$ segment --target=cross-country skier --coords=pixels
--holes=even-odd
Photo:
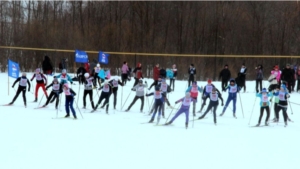
[[[218,93],[216,88],[215,87],[211,90],[213,91],[209,94],[209,97],[210,101],[208,106],[206,110],[203,115],[198,118],[199,119],[203,119],[208,112],[212,109],[213,109],[214,122],[215,126],[217,122],[216,117],[216,111],[219,104],[218,99],[220,99],[222,101],[221,106],[225,105],[223,103],[223,99],[220,93]]]
[[[28,78],[27,80],[26,73],[22,73],[22,76],[16,79],[13,84],[12,87],[13,89],[15,85],[18,81],[19,82],[19,86],[16,92],[16,94],[13,99],[8,105],[12,105],[18,97],[21,92],[22,92],[23,99],[25,108],[26,106],[26,93],[27,83],[28,85],[28,93],[30,90],[30,83]]]
[[[95,108],[93,100],[93,81],[94,79],[92,75],[91,77],[89,73],[85,73],[84,75],[85,79],[84,86],[83,103],[83,107],[85,110],[86,106],[86,96],[89,95],[90,100],[92,108],[93,109]]]
[[[58,108],[59,98],[59,94],[62,93],[63,89],[62,88],[62,84],[59,83],[57,78],[55,77],[54,76],[53,82],[49,85],[46,88],[46,90],[50,87],[52,86],[52,90],[46,102],[42,107],[46,107],[49,103],[52,98],[52,100],[56,99],[56,103],[55,106],[56,110]]]
[[[199,111],[197,112],[201,113],[203,109],[206,104],[206,101],[209,96],[210,92],[211,93],[213,88],[216,88],[217,92],[220,94],[221,94],[220,91],[212,84],[212,80],[210,79],[208,79],[207,83],[208,84],[204,87],[202,95],[203,102]]]
[[[259,126],[261,122],[262,117],[264,112],[265,109],[267,113],[267,114],[265,122],[265,125],[268,126],[268,122],[270,114],[270,110],[269,105],[270,105],[269,101],[269,97],[272,97],[272,93],[270,92],[268,93],[266,89],[267,88],[263,88],[261,92],[262,93],[258,93],[257,92],[256,97],[259,97],[261,99],[260,104],[260,114],[258,122],[259,123],[255,126]]]
[[[194,64],[190,64],[188,71],[189,77],[188,81],[188,85],[189,87],[191,83],[195,81],[196,71],[196,67],[195,69]]]
[[[155,88],[155,92],[154,92],[147,94],[146,93],[146,97],[153,95],[154,95],[154,100],[155,98],[154,105],[155,107],[154,112],[149,122],[150,123],[152,123],[154,120],[155,116],[158,110],[157,124],[159,123],[162,110],[162,107],[165,100],[167,99],[165,94],[161,92],[159,87],[157,85]]]
[[[63,91],[66,97],[65,102],[66,116],[65,116],[66,118],[70,116],[70,108],[71,110],[71,111],[73,115],[74,119],[77,119],[76,113],[73,107],[74,97],[77,94],[70,88],[69,87],[68,83],[64,83],[66,84],[63,84]]]
[[[230,85],[226,87],[226,90],[228,90],[228,97],[225,105],[221,114],[219,115],[222,116],[223,116],[226,110],[226,109],[231,101],[233,101],[233,115],[236,119],[236,108],[237,94],[240,90],[240,89],[235,82],[235,80],[233,79],[230,80]]]
[[[141,105],[140,110],[141,114],[143,112],[144,102],[144,98],[145,88],[146,90],[148,86],[146,80],[144,85],[143,83],[143,81],[144,80],[140,79],[138,84],[131,89],[134,91],[136,91],[136,95],[133,100],[131,104],[129,106],[125,111],[128,112],[130,109],[135,103],[138,99],[141,99]]]
[[[113,90],[112,91],[114,99],[113,106],[114,104],[114,109],[116,109],[117,99],[117,97],[118,85],[123,86],[123,82],[122,84],[121,81],[116,77],[114,78],[110,81],[109,82],[113,88],[112,88]]]
[[[192,84],[192,86],[189,86],[187,90],[184,92],[189,92],[191,97],[196,100],[196,102],[193,102],[193,116],[196,116],[195,112],[196,108],[197,96],[198,98],[198,92],[203,92],[203,88],[198,86],[196,81],[195,80]]]
[[[35,73],[31,79],[31,82],[35,77],[36,79],[35,95],[35,99],[34,102],[37,102],[38,96],[38,90],[41,86],[42,88],[42,89],[46,97],[48,98],[48,96],[47,92],[45,88],[45,86],[47,83],[47,79],[44,75],[44,74],[41,73],[40,68],[37,68],[35,72]]]
[[[57,75],[56,77],[60,79],[60,82],[63,86],[63,84],[68,83],[68,80],[72,85],[73,83],[73,82],[71,78],[67,73],[66,69],[63,69],[61,74]]]
[[[191,97],[190,96],[190,92],[186,92],[186,93],[185,97],[180,99],[175,102],[175,104],[180,103],[178,102],[182,102],[182,104],[180,108],[171,120],[164,125],[169,125],[173,123],[178,116],[183,113],[185,113],[186,118],[185,123],[186,128],[188,128],[189,116],[189,110],[191,102],[195,103],[197,100]]]
[[[159,64],[157,63],[153,69],[153,78],[154,82],[152,83],[148,89],[149,90],[151,90],[152,87],[154,86],[154,87],[158,85],[158,78],[161,77],[160,74]]]
[[[281,109],[282,111],[284,119],[285,125],[286,127],[287,125],[288,116],[287,114],[288,102],[287,100],[290,96],[288,92],[287,93],[286,85],[282,84],[280,87],[280,90],[273,93],[274,96],[278,96],[279,100],[279,101],[277,105],[277,110],[275,112],[277,121],[279,118],[279,113]]]
[[[98,75],[100,72],[101,68],[99,63],[97,63],[96,67],[94,69],[94,86],[97,87],[97,81],[100,87],[101,87],[101,84],[102,82],[99,76]]]
[[[106,104],[106,114],[108,114],[109,102],[109,98],[112,92],[112,87],[106,80],[103,85],[104,86],[102,86],[97,90],[101,90],[102,88],[102,91],[99,99],[93,111],[92,112],[96,111],[98,107],[101,103],[104,98],[105,100],[102,106],[101,105],[101,109],[102,107],[103,109]]]

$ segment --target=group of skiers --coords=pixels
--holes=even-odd
[[[133,100],[125,111],[129,111],[139,98],[141,102],[140,112],[143,112],[145,97],[153,96],[154,104],[149,114],[153,113],[149,122],[153,123],[158,112],[157,124],[161,117],[165,117],[165,102],[169,107],[173,108],[167,98],[168,93],[175,90],[175,80],[177,76],[177,69],[175,63],[172,68],[166,70],[157,63],[153,69],[153,83],[148,87],[147,81],[143,81],[142,64],[139,62],[132,72],[128,66],[126,61],[124,61],[122,67],[121,81],[116,77],[109,81],[98,62],[91,71],[88,64],[82,65],[77,72],[77,77],[80,85],[84,85],[83,102],[83,108],[86,108],[86,96],[89,95],[91,106],[94,113],[104,99],[101,109],[106,106],[106,113],[108,113],[110,95],[114,95],[113,108],[116,110],[118,85],[123,86],[134,76],[134,84],[132,89],[136,94]],[[295,73],[294,69],[291,69],[290,65],[286,63],[286,68],[280,71],[278,65],[275,65],[268,79],[270,85],[268,88],[269,92],[264,88],[262,88],[263,72],[263,66],[259,65],[255,67],[256,73],[256,96],[261,99],[260,104],[261,107],[259,120],[257,126],[260,125],[264,110],[266,110],[267,114],[265,125],[268,125],[270,113],[269,106],[274,95],[275,101],[274,109],[275,115],[274,122],[278,122],[279,116],[279,112],[283,111],[285,126],[289,120],[287,112],[288,99],[292,90],[295,85],[295,74],[300,75],[300,69]],[[198,93],[202,93],[200,100],[202,102],[200,110],[197,112],[201,113],[206,104],[206,100],[209,99],[209,103],[207,109],[198,119],[203,119],[208,112],[212,110],[214,117],[214,123],[217,124],[216,114],[216,110],[219,104],[219,98],[224,106],[222,94],[212,83],[211,79],[207,79],[207,84],[203,87],[197,86],[196,75],[196,68],[191,63],[188,70],[189,75],[187,88],[184,97],[175,102],[175,104],[182,102],[181,107],[175,115],[166,125],[171,124],[180,114],[185,113],[186,117],[185,126],[188,127],[189,117],[188,118],[190,105],[193,101],[193,116],[196,116],[196,105],[198,98]],[[73,83],[72,79],[67,73],[66,69],[62,69],[61,74],[55,75],[51,84],[47,86],[47,78],[38,67],[30,80],[36,78],[35,97],[34,103],[38,101],[38,89],[41,87],[47,100],[43,107],[45,107],[56,100],[55,107],[57,109],[59,101],[59,97],[60,93],[64,93],[66,97],[65,107],[66,109],[66,117],[70,116],[70,108],[75,120],[77,117],[73,106],[75,93],[67,82]],[[247,68],[243,62],[237,78],[233,79],[227,64],[224,67],[220,74],[222,92],[228,91],[228,97],[224,107],[220,116],[223,116],[230,102],[233,101],[233,117],[236,117],[236,108],[237,96],[243,87],[246,92],[246,80]],[[30,91],[30,84],[29,80],[23,72],[21,77],[17,78],[12,87],[19,81],[19,87],[14,98],[8,105],[12,105],[22,91],[24,103],[26,107],[26,97],[25,93],[28,85],[28,91]],[[100,97],[97,90],[99,101],[95,104],[93,100],[93,89],[97,89],[97,85],[99,85],[98,90],[102,90]],[[45,70],[43,67],[43,72],[53,74],[53,70]],[[47,90],[51,87],[53,88],[48,97]],[[150,91],[153,86],[155,91],[150,93],[144,91],[146,90]],[[166,82],[166,78],[170,79],[169,86]],[[299,91],[299,82],[296,90]],[[50,59],[46,55],[45,60]]]

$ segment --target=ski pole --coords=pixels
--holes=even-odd
[[[123,87],[122,85],[121,94],[121,100],[120,111],[122,109],[123,97]]]
[[[126,103],[131,93],[132,92],[130,92],[127,97],[124,103],[124,105],[122,105],[121,111],[122,110]]]
[[[168,120],[170,117],[172,113],[175,108],[173,109],[172,109],[168,117],[168,118],[167,118],[165,123],[169,122],[168,121]],[[178,107],[182,105],[183,104],[180,105],[179,104],[177,108],[180,108]]]
[[[77,100],[79,100],[80,90],[81,86],[79,82],[79,86],[78,93]],[[78,102],[76,100],[77,108],[78,106]]]
[[[239,98],[242,111],[243,117],[244,119],[244,115],[242,103],[240,95],[240,92],[239,94]]]
[[[78,103],[75,99],[74,97],[74,101],[76,102],[77,108],[83,120],[83,117],[81,112],[78,106]]]
[[[292,116],[293,115],[293,111],[290,103],[288,98],[287,100],[289,103],[289,104],[291,111]]]
[[[42,100],[45,94],[43,94],[39,103],[38,106],[39,107]]]
[[[256,96],[254,102],[252,109],[249,121],[248,125],[250,125],[250,123],[252,116],[254,108],[256,101]]]

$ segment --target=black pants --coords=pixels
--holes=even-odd
[[[105,94],[101,93],[100,97],[97,103],[95,108],[93,109],[96,110],[97,108],[101,103],[104,98],[105,100],[101,108],[103,108],[106,104],[106,111],[108,111],[109,105],[109,100],[110,94]]]
[[[19,86],[17,90],[16,94],[11,103],[14,103],[15,101],[18,97],[21,92],[22,92],[22,93],[24,104],[26,104],[26,94],[25,96],[26,92],[26,87]]]
[[[115,109],[117,102],[117,94],[118,88],[114,88],[113,90],[113,94],[112,92],[114,99],[113,104]]]
[[[137,85],[139,81],[139,79],[138,78],[134,78],[135,80],[133,87]]]
[[[265,122],[268,122],[270,114],[270,110],[268,105],[267,107],[261,107],[260,110],[260,114],[258,123],[260,124],[261,122],[262,117],[265,109],[267,113],[267,116]]]
[[[198,118],[200,118],[200,119],[205,117],[205,116],[212,108],[214,119],[214,123],[217,123],[216,116],[216,112],[218,104],[218,101],[210,101],[210,102],[206,110],[202,116]]]
[[[93,90],[84,90],[83,99],[83,104],[85,108],[86,106],[86,96],[89,95],[90,100],[93,110],[95,107],[94,108],[93,95]]]
[[[45,104],[46,105],[48,105],[51,99],[53,100],[56,99],[56,102],[55,107],[57,108],[59,101],[59,92],[57,91],[51,91],[50,95],[49,95]]]
[[[189,76],[188,83],[188,88],[190,86],[193,81],[194,83],[194,75],[193,74]]]
[[[271,84],[268,89],[268,91],[272,91],[276,89],[277,84]]]
[[[279,113],[281,109],[283,114],[284,120],[284,122],[287,122],[288,117],[287,112],[287,107],[282,107],[277,105],[276,112],[276,117],[279,122]]]
[[[149,89],[153,88],[151,87],[154,86],[154,87],[158,85],[158,80],[154,80],[154,82],[150,85]]]
[[[78,78],[79,85],[80,84],[84,84],[85,80],[85,79],[83,75],[79,75]]]
[[[297,87],[296,91],[298,92],[300,90],[300,86],[299,82],[300,84],[300,79],[298,79],[297,82]]]
[[[222,91],[225,91],[226,86],[227,88],[228,83],[228,79],[222,79],[221,85]]]
[[[94,74],[93,85],[96,86],[97,86],[97,81],[100,87],[102,82],[102,81],[98,75],[98,73],[96,73]]]
[[[174,92],[175,88],[175,78],[170,78],[170,86],[171,90],[173,90]],[[173,84],[173,89],[172,87]]]
[[[256,91],[258,94],[261,90],[262,92],[262,80],[260,79],[256,79]],[[260,91],[258,88],[259,85]]]
[[[143,111],[144,103],[144,96],[135,96],[134,100],[132,102],[128,108],[127,110],[131,110],[130,109],[138,99],[141,99],[141,103],[142,101],[140,110]]]
[[[127,72],[126,74],[122,74],[121,77],[122,83],[125,85],[127,81],[128,77],[128,76]]]

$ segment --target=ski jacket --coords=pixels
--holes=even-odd
[[[269,98],[270,97],[271,97],[274,95],[270,92],[266,94],[259,93],[255,94],[257,95],[255,96],[260,98],[260,106],[262,107],[266,107],[270,105]]]

